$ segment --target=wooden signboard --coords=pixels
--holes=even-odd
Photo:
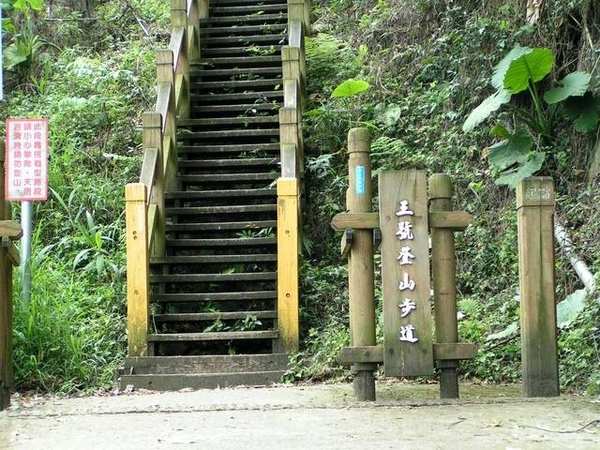
[[[425,171],[386,171],[381,174],[379,182],[379,196],[380,226],[382,237],[381,249],[382,261],[382,281],[384,317],[384,360],[385,376],[420,376],[433,374],[433,356],[430,296],[430,278],[428,232],[428,203]]]

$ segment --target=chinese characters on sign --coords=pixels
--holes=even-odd
[[[400,266],[412,265],[415,255],[411,251],[410,243],[414,240],[414,236],[412,232],[412,223],[407,218],[414,216],[414,212],[409,209],[409,202],[405,199],[400,201],[400,209],[394,214],[400,219],[397,223],[397,231],[395,234],[397,238],[403,245],[400,249],[397,259]],[[414,343],[418,341],[416,334],[416,329],[412,324],[408,324],[400,327],[399,340],[403,342]],[[404,298],[404,301],[399,305],[401,318],[410,318],[410,314],[417,308],[416,302],[410,298]],[[398,286],[400,291],[413,291],[416,287],[415,281],[411,279],[408,273],[404,271]]]
[[[380,174],[379,185],[379,220],[382,237],[381,247],[384,336],[384,368],[386,376],[414,376],[429,375],[433,373],[433,350],[431,326],[430,282],[428,220],[426,177],[425,171],[409,170],[407,171],[385,171]]]
[[[7,200],[14,201],[45,201],[47,197],[48,135],[48,123],[46,119],[6,119],[6,162],[5,187]]]

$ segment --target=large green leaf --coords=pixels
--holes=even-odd
[[[517,169],[509,170],[502,173],[500,177],[496,180],[496,184],[501,185],[507,185],[514,189],[518,183],[522,179],[533,175],[541,169],[546,157],[545,153],[539,152],[535,152],[528,155],[526,162],[518,167]]]
[[[515,47],[495,66],[493,75],[491,81],[492,86],[499,90],[504,88],[504,79],[507,71],[511,63],[516,59],[531,52],[533,50],[528,47]]]
[[[530,151],[533,144],[533,140],[529,132],[523,129],[519,129],[515,134],[504,140],[488,148],[488,160],[493,169],[500,170],[504,170],[512,166],[517,163],[525,163],[527,159],[527,155]]]
[[[562,105],[566,116],[573,121],[576,131],[584,133],[593,131],[597,128],[600,121],[600,98],[596,97],[589,91],[582,96],[568,97]]]
[[[518,93],[527,89],[530,82],[537,82],[541,80],[549,74],[554,64],[554,57],[552,51],[546,48],[535,48],[530,51],[513,60],[506,71],[503,82],[503,87],[507,89],[513,94]]]
[[[583,72],[574,72],[567,75],[561,80],[558,82],[559,86],[546,92],[544,95],[544,100],[549,104],[554,104],[562,101],[572,96],[583,96],[588,89],[591,78],[590,74]]]
[[[337,98],[342,98],[352,96],[362,92],[366,90],[370,87],[369,83],[363,80],[346,80],[336,87],[332,93],[332,97]]]
[[[585,302],[587,295],[586,289],[581,289],[574,292],[557,304],[557,324],[559,328],[568,327],[572,321],[576,319],[578,315],[585,307]]]
[[[478,106],[472,111],[465,121],[462,128],[464,132],[468,132],[472,130],[481,123],[504,104],[508,103],[511,98],[511,93],[505,89],[501,89],[489,97],[488,97]]]

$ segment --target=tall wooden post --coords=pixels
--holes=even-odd
[[[451,228],[431,228],[432,273],[434,294],[435,332],[437,343],[458,343],[458,335],[455,274],[456,272],[454,232]],[[430,210],[432,213],[452,210],[451,200],[453,193],[452,181],[449,175],[443,174],[434,174],[429,179]],[[440,370],[440,398],[459,398],[458,378],[456,372],[458,365],[458,360],[438,360],[437,365]]]
[[[349,257],[349,302],[351,345],[355,347],[366,346],[372,346],[376,345],[375,322],[373,239],[373,233],[371,229],[355,229]],[[349,166],[349,187],[347,193],[347,208],[350,213],[370,213],[372,209],[372,197],[370,151],[370,138],[368,128],[354,128],[349,131],[348,138]],[[375,384],[374,373],[377,365],[369,363],[356,363],[352,368],[355,373],[354,384],[354,392],[359,400],[375,400]]]
[[[140,182],[126,185],[126,222],[127,282],[128,356],[147,356],[147,336],[149,328],[149,264],[148,231],[146,204],[146,186]]]
[[[559,390],[556,333],[555,281],[553,219],[554,211],[554,189],[552,179],[548,177],[531,177],[522,180],[517,187],[519,270],[521,301],[521,321],[523,392],[526,397],[538,397],[559,396]]]
[[[279,336],[277,346],[277,351],[289,353],[298,352],[299,342],[299,288],[298,269],[299,247],[298,180],[294,178],[280,178],[277,183],[278,207],[277,225],[278,265],[278,292],[277,311]]]

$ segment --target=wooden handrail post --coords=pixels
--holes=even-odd
[[[189,7],[187,13],[187,36],[188,58],[189,62],[199,62],[201,53],[200,52],[201,45],[200,36],[200,9],[199,0],[188,0]]]
[[[554,246],[554,187],[551,177],[531,177],[523,180],[517,185],[517,207],[518,233],[521,323],[523,390],[525,397],[546,397],[559,395],[558,364],[556,336],[556,320]]]
[[[161,128],[162,120],[160,114],[153,112],[147,112],[143,114],[143,145],[144,149],[154,148],[158,149],[157,165],[155,173],[154,185],[150,197],[150,203],[156,205],[157,211],[157,217],[153,242],[152,256],[164,256],[165,252],[165,201],[164,197],[165,187],[165,182],[163,164],[163,142]]]
[[[373,233],[371,229],[356,229],[348,260],[349,300],[351,347],[372,346],[376,345],[374,286],[374,266]],[[367,128],[354,128],[349,131],[348,136],[349,170],[349,187],[347,191],[347,208],[350,213],[372,213],[372,196],[370,150],[370,136]],[[352,370],[356,373],[354,380],[354,392],[358,399],[364,401],[375,401],[375,385],[374,372],[377,366],[369,363],[359,363],[352,366]]]
[[[127,257],[127,308],[128,330],[128,356],[147,356],[147,336],[149,329],[149,255],[147,243],[148,224],[146,202],[146,189],[143,183],[135,183],[126,185],[126,235]]]
[[[292,21],[297,20],[301,21],[304,25],[305,32],[310,35],[310,0],[288,0],[288,24]]]
[[[198,4],[199,16],[200,19],[205,19],[209,17],[209,0],[198,0]]]
[[[187,23],[187,10],[188,6],[187,4],[187,0],[171,0],[170,17],[171,21],[171,25],[173,28],[180,27],[186,27]]]
[[[290,353],[298,351],[299,343],[299,296],[298,261],[300,249],[299,240],[299,220],[298,207],[299,191],[298,180],[294,178],[280,178],[277,183],[278,206],[277,227],[277,236],[278,256],[277,260],[278,274],[278,291],[277,311],[279,336],[277,345],[278,351]]]
[[[456,271],[454,231],[447,228],[431,228],[432,274],[434,295],[435,327],[436,343],[458,343],[458,332],[456,298]],[[434,174],[429,179],[430,212],[452,211],[452,203],[453,187],[451,177],[445,174]],[[458,378],[456,371],[458,360],[440,360],[436,362],[440,370],[440,398],[459,398]]]

